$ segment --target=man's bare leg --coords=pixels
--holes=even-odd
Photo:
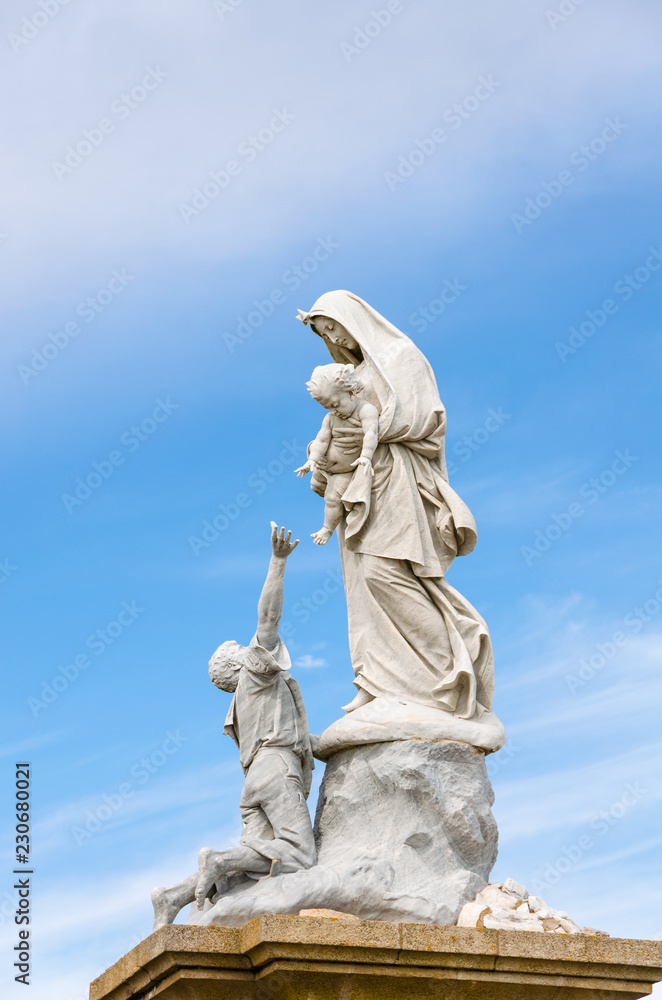
[[[203,848],[198,855],[199,871],[195,877],[197,881],[193,892],[199,909],[203,908],[204,900],[208,897],[213,886],[219,882],[226,876],[236,872],[269,873],[271,866],[271,860],[258,853],[251,848],[241,847],[220,851],[209,848]]]
[[[199,878],[199,871],[170,888],[158,887],[153,890],[151,897],[154,910],[154,919],[153,932],[161,927],[172,923],[182,908],[196,899],[195,893]]]
[[[153,931],[158,930],[162,926],[172,923],[179,912],[185,906],[196,901],[196,888],[201,878],[201,870],[198,871],[174,886],[168,888],[158,887],[152,891],[151,897],[155,915]],[[219,870],[210,884],[206,896],[202,896],[199,907],[203,907],[205,898],[212,898],[214,889],[216,895],[227,890],[227,881]],[[199,853],[206,855],[232,852],[216,852],[208,847]]]

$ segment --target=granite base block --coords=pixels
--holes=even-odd
[[[580,1000],[624,1000],[649,996],[654,983],[662,979],[662,942],[573,935],[567,936],[396,923],[264,914],[242,927],[201,927],[174,925],[161,928],[121,959],[90,986],[90,1000],[350,1000]]]

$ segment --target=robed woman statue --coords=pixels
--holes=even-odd
[[[353,365],[362,385],[361,396],[379,410],[378,444],[372,459],[372,476],[359,466],[347,493],[347,515],[337,528],[348,610],[349,642],[357,695],[344,712],[366,720],[379,716],[373,701],[388,706],[387,716],[399,705],[408,705],[410,716],[418,706],[444,713],[446,720],[484,721],[500,731],[492,734],[492,744],[504,742],[502,726],[491,712],[493,689],[493,656],[487,625],[476,610],[444,577],[455,556],[471,553],[476,543],[476,525],[467,506],[449,485],[444,448],[446,415],[430,363],[412,341],[358,296],[341,290],[323,294],[307,313],[299,312],[299,318],[323,340],[334,362]],[[312,488],[324,493],[324,475],[313,477]],[[360,443],[351,438],[359,431],[346,428],[348,449]],[[463,730],[450,726],[450,737]],[[422,717],[442,719],[427,712]]]

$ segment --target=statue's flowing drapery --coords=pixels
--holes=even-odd
[[[350,649],[356,685],[372,695],[399,697],[451,713],[460,718],[476,720],[491,707],[493,691],[493,659],[487,626],[473,606],[445,581],[445,573],[456,555],[471,553],[477,537],[472,513],[449,485],[444,454],[446,417],[430,364],[413,342],[361,299],[345,290],[325,293],[302,318],[307,323],[322,315],[342,325],[360,345],[360,355],[323,338],[334,361],[355,364],[365,388],[361,394],[380,410],[379,444],[373,458],[374,478],[358,469],[344,498],[352,506],[338,531],[347,601]]]

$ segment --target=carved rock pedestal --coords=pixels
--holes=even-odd
[[[492,930],[481,930],[413,924],[286,916],[264,916],[240,928],[168,926],[158,930],[91,984],[90,1000],[290,1000],[634,1000],[651,994],[652,984],[662,979],[662,943],[658,942]]]
[[[189,924],[238,926],[264,913],[298,914],[303,909],[332,909],[367,919],[416,921],[441,925],[455,923],[463,905],[484,888],[496,858],[498,831],[490,809],[494,798],[486,769],[484,752],[466,744],[451,741],[407,740],[359,746],[334,754],[328,762],[320,794],[315,829],[319,860],[312,869],[245,882],[202,913],[193,908]]]
[[[484,887],[497,856],[498,830],[491,809],[494,797],[486,770],[484,753],[466,744],[446,741],[410,740],[359,746],[336,754],[328,761],[318,803],[316,825],[319,864],[341,872],[351,868],[351,892],[345,882],[336,909],[373,919],[408,920],[438,924],[454,924],[462,906]]]

